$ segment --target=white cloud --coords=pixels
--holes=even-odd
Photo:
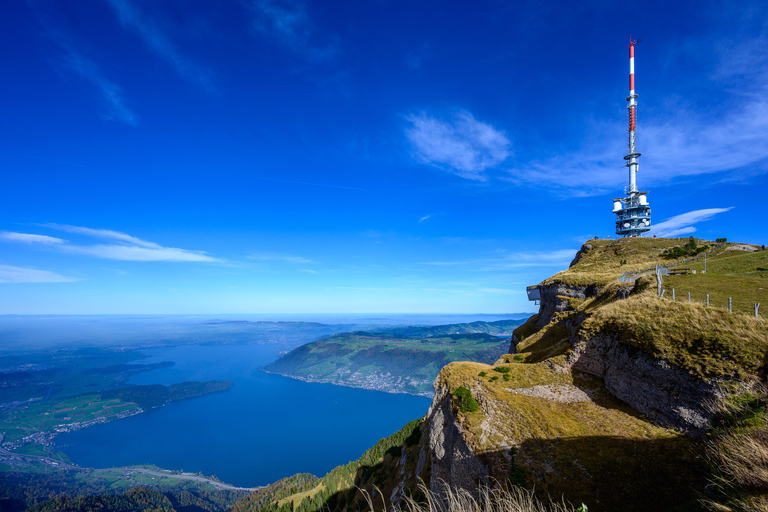
[[[0,265],[0,283],[42,283],[65,282],[73,282],[78,280],[66,277],[51,271],[41,270],[5,265]]]
[[[96,63],[76,52],[66,43],[57,41],[68,51],[64,59],[67,66],[85,80],[96,86],[107,106],[109,113],[104,116],[108,119],[115,120],[133,126],[139,126],[139,117],[127,105],[120,86],[104,77]]]
[[[9,241],[33,244],[54,245],[64,243],[67,241],[59,238],[42,235],[22,233],[3,231],[5,232],[0,232],[0,239]]]
[[[715,63],[715,72],[707,77],[705,69],[699,78],[703,85],[702,91],[709,87],[723,92],[720,108],[702,108],[700,101],[693,105],[675,104],[653,117],[643,117],[638,121],[637,144],[641,154],[638,181],[642,188],[669,183],[677,179],[718,174],[730,179],[737,179],[746,175],[768,172],[768,92],[768,69],[764,49],[768,41],[767,31],[759,37],[732,44],[714,42],[710,45],[719,61]],[[627,182],[627,170],[622,159],[626,151],[626,124],[619,120],[612,122],[595,123],[586,127],[585,145],[572,151],[564,151],[546,160],[522,162],[507,171],[506,179],[516,183],[553,190],[571,195],[591,196],[618,190]],[[688,51],[701,52],[699,44],[690,46]],[[655,98],[654,103],[662,104],[665,98]],[[712,183],[720,180],[710,179]]]
[[[84,227],[67,225],[62,225],[52,223],[44,225],[52,228],[70,233],[81,234],[92,238],[113,239],[129,244],[147,248],[163,248],[158,244],[142,240],[127,234],[111,230],[101,229],[96,229]]]
[[[429,220],[432,216],[432,214],[428,214],[420,218],[418,222],[420,223]]]
[[[219,262],[223,261],[204,252],[163,246],[159,244],[141,239],[118,231],[57,224],[45,224],[45,226],[69,233],[83,235],[90,238],[104,239],[116,242],[108,244],[82,245],[74,244],[62,239],[42,235],[2,232],[0,239],[48,245],[62,252],[86,255],[100,258],[125,261],[156,261],[179,262]]]
[[[209,74],[199,66],[194,64],[181,55],[162,30],[158,27],[156,23],[134,6],[130,0],[106,0],[115,12],[123,28],[133,28],[142,39],[152,50],[171,63],[182,77],[201,86],[205,89],[211,89],[211,83]]]
[[[221,260],[206,255],[203,251],[193,251],[175,248],[161,247],[151,248],[139,246],[123,245],[114,245],[98,244],[100,245],[82,246],[69,245],[61,247],[64,252],[87,255],[107,259],[126,261],[155,261],[178,262],[217,262]]]
[[[697,230],[693,225],[710,219],[720,213],[726,212],[732,209],[732,206],[727,208],[715,208],[698,210],[689,212],[675,216],[663,222],[653,225],[651,229],[647,234],[651,236],[655,235],[661,237],[675,237],[681,235],[693,233]]]
[[[404,131],[412,146],[414,157],[421,162],[445,168],[450,172],[468,179],[483,181],[488,180],[484,171],[501,163],[511,155],[511,143],[504,133],[485,123],[478,121],[469,112],[458,112],[451,121],[439,120],[424,113],[405,117],[412,124]]]

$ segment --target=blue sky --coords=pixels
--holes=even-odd
[[[531,310],[523,289],[564,268],[587,237],[613,235],[612,201],[626,185],[626,108],[629,35],[643,38],[636,51],[640,188],[650,192],[655,234],[766,243],[765,192],[768,186],[768,13],[763,2],[450,2],[251,0],[207,1],[31,0],[4,4],[0,18],[3,114],[0,126],[0,313],[89,314],[112,313],[347,313],[384,312],[499,313]]]

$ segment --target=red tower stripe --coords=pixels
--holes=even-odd
[[[629,79],[630,92],[635,90],[634,83],[634,74],[630,74]]]

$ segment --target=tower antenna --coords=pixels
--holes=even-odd
[[[638,95],[635,90],[634,53],[635,47],[643,39],[633,40],[630,35],[629,48],[630,71],[629,80],[630,95],[625,99],[628,103],[628,153],[624,158],[629,171],[629,183],[625,197],[613,199],[613,212],[616,216],[616,234],[625,237],[636,237],[650,230],[651,218],[651,211],[647,198],[648,191],[638,191],[636,177],[639,166],[638,158],[642,155],[636,151],[636,111]]]

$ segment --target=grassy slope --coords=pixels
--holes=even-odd
[[[686,243],[686,239],[589,240],[591,247],[573,267],[546,280],[544,284],[597,285],[603,292],[584,301],[566,298],[569,309],[555,315],[544,329],[535,328],[536,316],[514,331],[521,341],[517,346],[518,354],[504,355],[493,367],[509,367],[508,377],[492,379],[500,374],[491,367],[475,363],[453,363],[442,370],[438,378],[451,391],[463,386],[471,389],[482,404],[479,411],[461,414],[468,442],[491,464],[499,481],[511,475],[516,482],[522,479],[540,495],[562,496],[575,503],[586,502],[591,510],[667,510],[686,505],[693,507],[703,492],[708,468],[702,465],[703,447],[698,441],[659,427],[609,395],[596,378],[577,372],[556,373],[552,368],[561,368],[570,347],[570,331],[565,325],[577,325],[577,334],[615,333],[623,343],[641,348],[652,355],[673,362],[698,377],[746,378],[764,371],[768,355],[768,321],[718,308],[656,299],[654,277],[641,278],[628,300],[616,301],[616,292],[621,285],[617,280],[625,271],[674,262],[659,257],[663,249]],[[722,249],[708,256],[707,275],[684,276],[687,282],[720,283],[748,298],[765,292],[760,268],[768,268],[764,254]],[[561,386],[555,389],[578,389],[590,395],[591,401],[564,403],[542,396],[525,396],[508,390],[527,387],[527,393],[542,389],[536,386]],[[703,267],[703,261],[686,264],[685,268]],[[511,447],[513,455],[511,463],[505,455]]]
[[[754,312],[753,303],[764,303],[763,316],[768,317],[768,251],[749,252],[734,250],[729,250],[714,258],[707,258],[707,274],[700,274],[704,269],[704,261],[687,264],[682,266],[697,271],[697,274],[664,277],[665,299],[671,299],[671,289],[675,288],[677,301],[687,301],[687,292],[691,293],[691,300],[705,305],[706,293],[710,293],[710,306],[726,309],[728,297],[733,298],[733,310],[750,314]]]
[[[420,338],[413,338],[395,334],[357,332],[341,334],[300,347],[265,367],[266,371],[312,380],[364,387],[368,376],[390,374],[392,381],[402,379],[390,390],[412,393],[430,393],[435,376],[444,365],[456,360],[479,360],[489,362],[494,360],[508,349],[508,341],[486,334],[457,334]]]
[[[604,390],[600,379],[580,373],[557,373],[544,364],[504,364],[494,366],[509,368],[510,379],[490,380],[494,367],[477,363],[453,363],[442,370],[438,380],[451,391],[463,386],[472,390],[482,405],[477,412],[461,413],[456,410],[466,431],[465,438],[473,448],[491,467],[492,476],[502,482],[511,476],[518,483],[524,482],[542,498],[563,496],[572,503],[587,503],[591,511],[631,511],[664,510],[696,501],[697,493],[703,491],[706,466],[696,456],[702,452],[698,442],[681,434],[656,426]],[[516,394],[509,390],[531,389],[535,386],[556,386],[560,389],[577,389],[588,394],[592,400],[573,403],[563,403],[541,397]],[[507,461],[504,451],[515,446],[513,462]]]

